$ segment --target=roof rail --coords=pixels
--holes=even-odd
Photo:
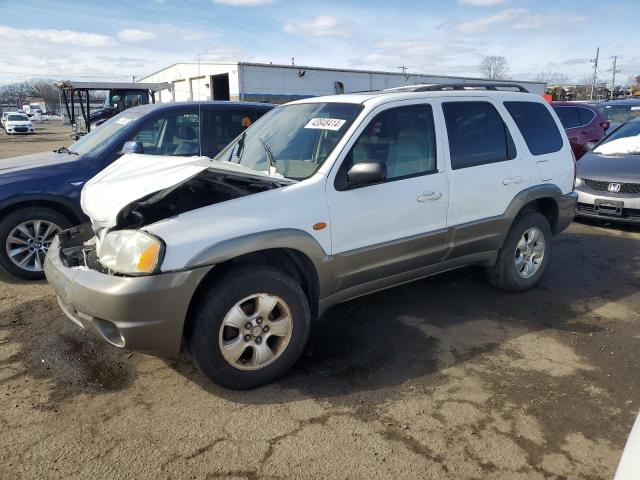
[[[453,83],[447,84],[427,84],[393,88],[387,90],[392,91],[404,91],[415,92],[436,91],[455,90],[478,89],[482,89],[494,91],[505,88],[517,89],[519,92],[526,93],[530,92],[520,84],[512,83]]]

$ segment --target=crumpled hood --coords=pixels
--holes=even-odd
[[[65,153],[58,153],[51,151],[3,159],[0,160],[0,175],[7,173],[41,167],[56,165],[78,160],[78,156]]]
[[[176,185],[194,176],[207,169],[215,171],[240,174],[249,177],[270,178],[280,181],[287,181],[279,174],[270,174],[253,170],[230,162],[213,160],[208,157],[194,157],[160,156],[140,154],[125,154],[86,183],[81,192],[81,208],[97,227],[112,227],[116,225],[119,212],[130,203],[152,194]]]

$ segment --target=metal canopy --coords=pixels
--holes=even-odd
[[[138,90],[145,91],[149,93],[153,103],[155,103],[155,93],[164,90],[173,90],[173,84],[168,82],[155,83],[139,82],[90,82],[62,81],[55,84],[61,91],[68,117],[72,125],[76,123],[75,108],[75,95],[77,98],[85,124],[86,133],[89,133],[91,126],[89,121],[90,107],[90,91],[109,90]]]
[[[55,84],[59,89],[66,90],[114,90],[118,89],[137,90],[148,90],[153,91],[170,90],[173,88],[173,84],[169,82],[152,83],[142,82],[89,82],[63,81]]]

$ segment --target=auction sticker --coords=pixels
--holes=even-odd
[[[342,119],[322,118],[312,118],[305,126],[304,128],[315,129],[331,130],[336,131],[340,129],[347,121]]]

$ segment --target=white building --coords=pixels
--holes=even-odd
[[[500,81],[490,81],[473,78],[392,72],[339,69],[305,66],[235,62],[231,63],[177,63],[137,80],[141,82],[171,82],[174,86],[173,91],[161,91],[161,101],[214,100],[234,100],[279,103],[315,96],[371,90],[378,90],[416,84],[451,83],[500,83]],[[545,83],[510,80],[505,83],[517,83],[533,93],[544,94]]]

